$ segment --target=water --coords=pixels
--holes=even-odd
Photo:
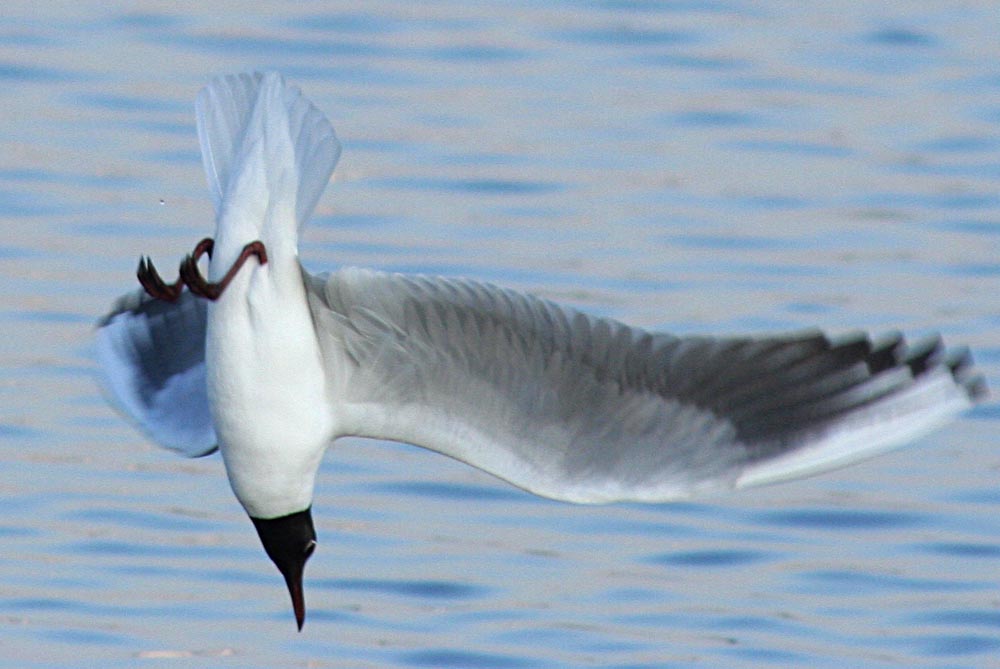
[[[306,573],[309,620],[297,635],[283,586],[230,492],[218,458],[186,461],[148,445],[102,402],[94,386],[88,346],[93,321],[127,288],[143,252],[167,269],[212,227],[191,115],[194,94],[213,74],[264,67],[281,69],[330,115],[345,145],[340,167],[302,246],[306,264],[317,271],[345,264],[468,276],[499,282],[647,327],[717,333],[794,329],[938,331],[972,348],[995,389],[1000,387],[997,280],[1000,272],[1000,58],[995,8],[988,3],[841,4],[559,1],[541,3],[265,3],[228,6],[80,3],[4,3],[1,37],[0,290],[0,496],[0,667],[654,667],[1000,667],[1000,457],[994,447],[1000,413],[991,403],[906,450],[819,478],[681,505],[577,507],[534,498],[461,465],[411,447],[344,439],[323,463],[314,510],[321,544]]]

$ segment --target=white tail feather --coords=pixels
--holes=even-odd
[[[287,86],[279,74],[271,72],[234,75],[216,78],[199,93],[196,103],[197,126],[207,180],[217,215],[221,213],[222,205],[227,196],[234,169],[243,164],[248,153],[261,138],[274,137],[265,150],[265,157],[273,159],[269,151],[280,152],[283,147],[293,146],[295,175],[289,183],[297,184],[295,195],[296,221],[300,227],[311,214],[339,158],[341,149],[332,127],[323,114],[302,96],[298,88]],[[267,169],[281,170],[286,166],[268,164]]]

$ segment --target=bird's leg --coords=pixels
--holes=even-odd
[[[207,254],[211,259],[214,246],[214,240],[211,238],[205,238],[196,245],[192,255],[196,263],[202,255]]]
[[[249,257],[256,256],[262,266],[267,263],[267,254],[263,243],[258,240],[251,242],[244,246],[239,256],[228,271],[218,283],[208,283],[198,269],[197,261],[202,252],[211,255],[212,245],[212,239],[206,239],[201,242],[195,250],[194,254],[187,256],[180,266],[180,272],[181,280],[188,286],[192,293],[213,301],[217,299]]]
[[[185,282],[183,276],[171,284],[166,284],[161,277],[148,256],[141,258],[137,271],[137,277],[140,283],[149,295],[157,299],[174,302],[179,298]],[[207,252],[210,258],[214,243],[211,238],[207,238],[198,243],[193,253],[195,260]]]

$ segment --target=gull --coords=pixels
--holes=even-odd
[[[450,456],[537,495],[577,503],[664,502],[806,476],[873,456],[938,428],[987,394],[966,348],[947,350],[938,336],[909,344],[898,332],[873,339],[863,333],[831,338],[818,331],[751,337],[676,336],[650,332],[514,291],[468,279],[397,274],[352,267],[314,276],[300,265],[297,239],[341,156],[339,143],[327,118],[276,72],[216,77],[196,98],[197,131],[216,216],[215,236],[201,241],[183,261],[176,282],[166,283],[146,257],[137,272],[142,288],[123,296],[96,327],[96,350],[108,398],[155,442],[189,457],[220,451],[233,493],[253,522],[265,550],[285,579],[299,631],[304,620],[303,570],[317,543],[311,513],[316,472],[327,447],[337,437],[351,435],[410,443]],[[209,256],[207,278],[198,267],[202,256]]]

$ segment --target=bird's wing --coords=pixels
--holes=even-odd
[[[96,335],[96,353],[101,368],[103,385],[112,403],[133,420],[157,443],[189,457],[206,455],[216,450],[216,438],[208,405],[205,370],[206,302],[185,291],[175,303],[152,299],[140,289],[121,298],[109,314],[98,323]]]
[[[200,92],[196,100],[197,127],[205,171],[216,211],[219,215],[230,185],[230,179],[237,176],[232,171],[247,162],[246,153],[255,150],[255,144],[262,138],[271,138],[276,143],[289,139],[295,154],[292,162],[299,173],[289,183],[296,184],[296,218],[300,227],[311,214],[340,156],[341,148],[329,120],[301,94],[298,87],[286,85],[280,74],[270,72],[222,76],[215,79]],[[283,163],[277,163],[275,169],[283,169]]]
[[[834,342],[816,331],[769,338],[678,337],[647,332],[498,287],[469,281],[345,269],[328,276],[306,276],[310,301],[344,433],[413,443],[451,456],[540,495],[577,502],[626,500],[665,501],[714,490],[761,484],[810,474],[871,456],[936,427],[970,405],[986,389],[965,351],[946,355],[938,338],[911,347],[897,334],[875,344],[863,335]]]

